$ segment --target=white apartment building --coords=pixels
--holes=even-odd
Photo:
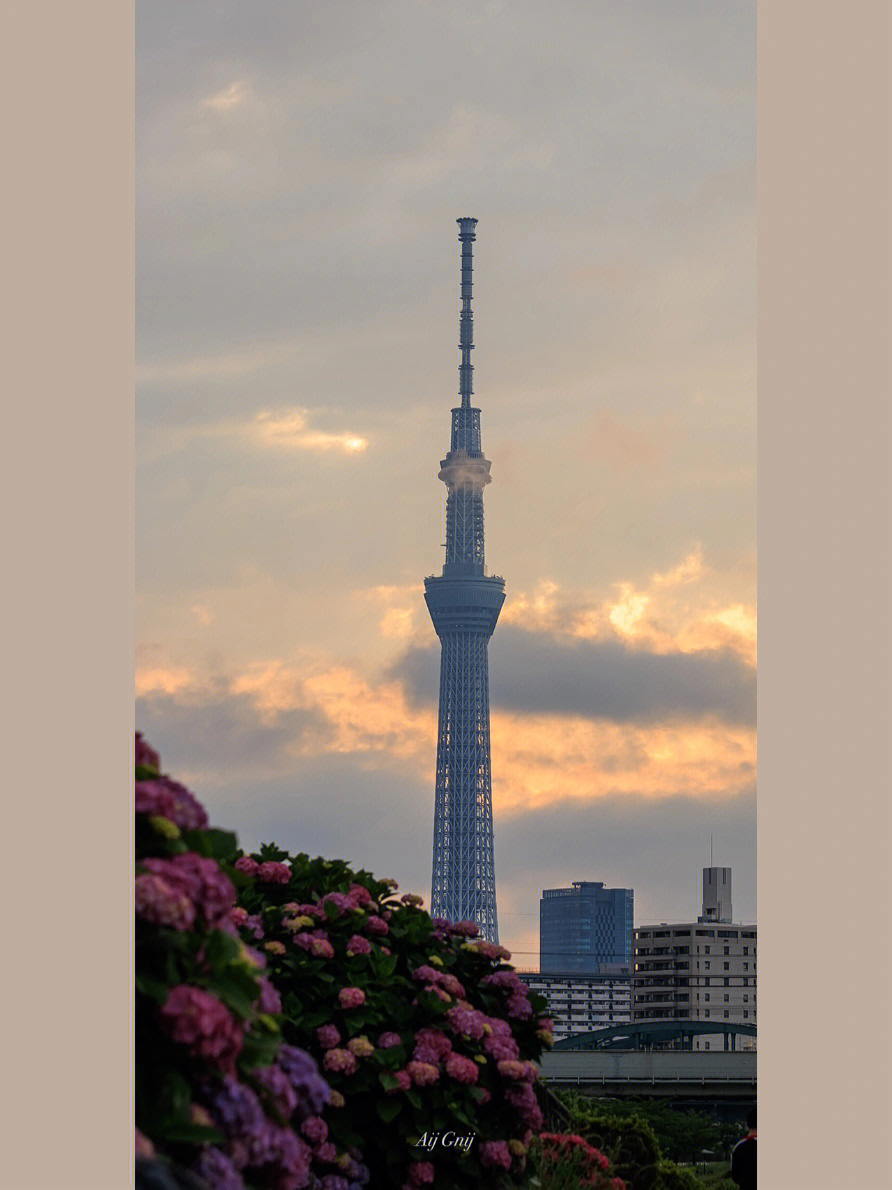
[[[757,926],[731,922],[730,869],[704,869],[703,913],[696,922],[662,923],[635,929],[632,993],[632,1016],[633,1022],[676,1019],[757,1025]],[[720,1035],[695,1037],[694,1049],[724,1048],[724,1038]],[[736,1045],[745,1049],[755,1049],[755,1038],[738,1037]]]
[[[548,1003],[548,1013],[554,1020],[554,1038],[558,1041],[570,1036],[632,1021],[631,972],[627,970],[613,975],[572,975],[519,972],[520,977],[532,991],[544,996]]]

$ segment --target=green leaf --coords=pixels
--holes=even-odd
[[[151,766],[140,764],[135,765],[135,780],[138,782],[156,779],[159,775],[158,770]]]
[[[226,1005],[244,1019],[253,1014],[253,1006],[259,995],[259,988],[254,977],[236,967],[230,966],[208,982],[208,989],[220,998]]]
[[[190,849],[202,856],[223,860],[234,860],[238,851],[236,834],[216,829],[203,830],[184,831],[182,837]]]
[[[409,1101],[417,1110],[421,1110],[422,1103],[421,1098],[417,1090],[411,1088],[406,1092],[406,1096]]]
[[[169,985],[162,980],[153,978],[144,974],[137,974],[135,980],[135,986],[137,991],[160,1003],[164,1003],[169,992]]]
[[[386,1092],[400,1088],[400,1081],[394,1075],[385,1071],[379,1074],[379,1081]]]
[[[378,1100],[376,1106],[377,1114],[384,1123],[390,1123],[399,1113],[401,1109],[400,1101],[394,1099],[388,1100]]]
[[[230,934],[222,930],[215,930],[209,934],[205,946],[205,959],[215,969],[221,968],[236,959],[239,955],[240,949],[238,940]]]

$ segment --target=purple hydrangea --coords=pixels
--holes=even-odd
[[[352,956],[371,953],[371,945],[367,939],[359,935],[353,935],[347,943],[346,952],[348,956]]]
[[[326,1141],[328,1137],[328,1127],[324,1119],[318,1116],[312,1116],[305,1119],[301,1125],[301,1131],[306,1138],[313,1144],[320,1144]]]
[[[417,1031],[413,1057],[418,1061],[436,1065],[450,1054],[452,1050],[451,1040],[439,1029],[431,1028],[425,1028]]]
[[[306,1051],[286,1044],[281,1044],[276,1056],[276,1063],[286,1075],[297,1093],[298,1099],[297,1109],[298,1118],[302,1120],[310,1116],[318,1115],[329,1102],[331,1097],[331,1089],[320,1073],[316,1062]]]
[[[392,1032],[383,1032],[378,1039],[378,1047],[384,1049],[392,1048],[400,1045],[402,1040],[399,1034]]]
[[[280,1115],[286,1120],[290,1119],[297,1106],[298,1098],[297,1093],[283,1070],[277,1064],[254,1070],[254,1077],[266,1090]]]
[[[336,1026],[332,1024],[326,1024],[317,1028],[316,1033],[320,1046],[324,1049],[328,1049],[336,1047],[341,1039],[340,1034]]]
[[[212,1095],[209,1104],[218,1125],[232,1143],[230,1156],[239,1151],[241,1159],[235,1158],[234,1163],[258,1166],[265,1164],[273,1158],[273,1126],[265,1113],[258,1097],[252,1089],[239,1082],[233,1077],[227,1077]]]
[[[239,1172],[228,1157],[218,1148],[211,1146],[205,1146],[193,1168],[195,1173],[205,1181],[211,1190],[244,1190],[244,1182]]]
[[[365,928],[369,933],[377,935],[386,935],[389,931],[389,924],[379,916],[373,915],[368,917],[365,923]]]

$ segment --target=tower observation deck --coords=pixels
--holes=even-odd
[[[436,768],[431,914],[435,917],[476,922],[484,939],[498,942],[493,843],[488,664],[488,644],[505,598],[503,578],[486,574],[484,554],[483,488],[491,481],[490,464],[481,450],[479,409],[471,407],[473,365],[472,262],[476,218],[460,218],[458,222],[461,247],[460,377],[459,406],[452,409],[451,444],[438,475],[447,487],[445,560],[441,576],[425,578],[425,599],[441,645],[438,733]]]

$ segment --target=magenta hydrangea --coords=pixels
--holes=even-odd
[[[452,1008],[445,1014],[451,1028],[456,1034],[476,1040],[480,1039],[484,1036],[487,1019],[484,1014],[464,1002]]]
[[[279,1114],[286,1120],[290,1119],[297,1106],[298,1098],[295,1090],[284,1071],[279,1066],[275,1065],[256,1069],[253,1073],[253,1077],[264,1087]]]
[[[147,872],[161,877],[172,890],[187,896],[210,928],[218,928],[229,923],[229,916],[235,900],[235,890],[232,883],[213,858],[200,856],[192,851],[167,858],[148,858],[141,861],[141,866]]]
[[[227,1008],[219,999],[203,989],[183,984],[172,987],[160,1012],[162,1026],[173,1041],[186,1045],[193,1056],[204,1058],[224,1072],[234,1072],[235,1060],[243,1047],[243,1034],[240,1026]]]
[[[475,938],[479,933],[479,928],[475,922],[467,920],[463,920],[455,923],[445,923],[449,933],[458,937]]]
[[[135,812],[166,817],[172,821],[179,827],[186,830],[202,830],[208,828],[209,820],[204,807],[186,787],[166,776],[161,776],[147,780],[135,782]]]
[[[154,768],[156,771],[160,771],[161,764],[159,755],[145,740],[142,734],[138,730],[135,734],[135,765],[140,766]]]
[[[317,1028],[316,1033],[320,1046],[324,1049],[328,1049],[336,1047],[341,1039],[340,1034],[337,1028],[334,1024],[326,1024]]]
[[[352,957],[358,955],[370,954],[371,949],[371,945],[367,939],[357,934],[352,936],[347,943],[346,951],[347,955]]]
[[[412,1082],[411,1076],[406,1068],[392,1072],[392,1077],[397,1080],[397,1085],[387,1090],[386,1094],[395,1094],[399,1092],[406,1092],[411,1088]]]
[[[291,869],[285,864],[275,861],[265,861],[259,865],[256,875],[259,880],[266,883],[272,883],[285,884],[289,883],[292,877]]]
[[[483,1141],[480,1146],[480,1160],[482,1165],[488,1167],[500,1167],[506,1170],[510,1169],[512,1157],[506,1141],[499,1140],[497,1141]]]
[[[189,897],[183,892],[171,887],[161,876],[145,873],[136,877],[134,892],[135,913],[137,917],[154,924],[166,926],[179,931],[189,930],[194,923],[196,914],[195,907]]]
[[[408,1172],[411,1184],[415,1186],[431,1185],[434,1181],[435,1175],[435,1170],[434,1165],[430,1162],[415,1162],[409,1166]]]
[[[413,1053],[413,1058],[419,1061],[436,1065],[447,1057],[452,1052],[452,1044],[450,1040],[441,1030],[429,1027],[419,1030],[416,1034],[416,1042]]]
[[[345,987],[340,990],[338,994],[339,1005],[344,1009],[351,1009],[361,1007],[365,1002],[365,993],[362,989],[355,987]]]
[[[249,876],[256,876],[259,870],[260,865],[251,856],[241,856],[236,860],[234,865],[235,869]]]
[[[379,916],[375,915],[371,915],[366,920],[364,924],[365,928],[369,933],[382,936],[389,933],[389,924]]]
[[[388,1031],[381,1034],[378,1039],[378,1047],[382,1049],[392,1048],[400,1045],[402,1040],[399,1034]]]
[[[313,1144],[320,1144],[327,1140],[328,1134],[328,1127],[324,1119],[318,1116],[312,1116],[304,1120],[300,1127],[302,1134]]]

